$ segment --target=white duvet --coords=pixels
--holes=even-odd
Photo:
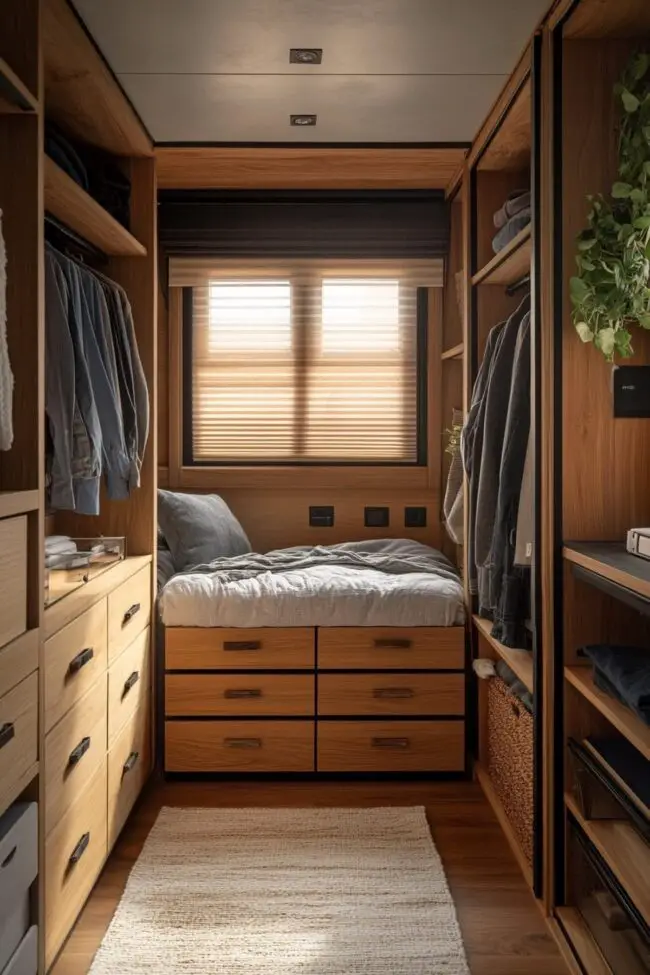
[[[160,597],[162,619],[166,626],[224,627],[320,626],[457,626],[464,622],[463,592],[460,580],[442,578],[426,573],[389,574],[372,569],[358,569],[331,565],[274,573],[265,573],[249,579],[225,582],[215,573],[187,573],[173,577],[166,585]]]

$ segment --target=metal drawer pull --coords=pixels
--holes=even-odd
[[[6,746],[15,736],[15,728],[13,723],[5,723],[0,728],[0,749]]]
[[[397,750],[400,749],[408,749],[410,746],[410,739],[406,737],[372,737],[372,747],[376,748]]]
[[[70,661],[68,670],[70,674],[75,674],[79,671],[94,658],[94,650],[91,646],[84,649]]]
[[[69,755],[68,766],[72,767],[78,764],[89,749],[91,744],[91,738],[86,736],[78,744]]]
[[[261,689],[227,689],[224,693],[224,697],[227,699],[240,699],[259,698],[263,697]]]
[[[412,641],[408,639],[377,639],[373,641],[376,649],[410,649],[412,645]]]
[[[387,687],[383,688],[373,688],[373,697],[380,699],[402,699],[413,698],[415,695],[414,689],[407,687]]]
[[[132,618],[140,611],[141,607],[141,603],[134,603],[127,610],[124,614],[122,624],[124,626],[131,621]]]
[[[127,695],[134,685],[138,683],[140,676],[138,671],[134,671],[127,679],[124,684],[122,696],[123,699]]]
[[[73,866],[77,864],[87,849],[90,841],[90,832],[86,832],[81,838],[72,853],[69,859],[69,866]]]
[[[262,649],[262,645],[261,641],[225,641],[223,646],[224,651],[257,651]]]
[[[129,773],[136,765],[139,759],[139,752],[133,750],[130,754],[124,764],[122,772],[123,776]]]
[[[224,741],[225,745],[230,748],[253,749],[257,749],[262,747],[262,740],[259,738],[225,738]]]
[[[10,864],[14,859],[17,852],[17,847],[15,845],[0,865],[0,868],[3,869],[10,865]]]

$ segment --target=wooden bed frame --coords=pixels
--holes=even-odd
[[[249,629],[166,627],[164,633],[164,768],[166,773],[462,773],[466,768],[465,731],[465,626],[444,627],[310,627]]]

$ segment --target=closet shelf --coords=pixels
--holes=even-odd
[[[464,355],[464,343],[461,343],[444,351],[443,351],[441,356],[442,360],[458,359],[462,359]]]
[[[47,155],[44,159],[44,175],[45,209],[89,242],[109,255],[122,256],[145,256],[147,252],[144,246],[59,167]]]
[[[646,922],[650,924],[650,887],[647,882],[650,871],[650,849],[634,828],[625,820],[585,820],[571,793],[565,793],[565,804],[584,832],[591,841],[629,895],[632,902],[643,916]]]
[[[564,547],[563,554],[566,560],[630,591],[650,600],[650,562],[628,552],[622,543],[614,542],[570,542]]]
[[[506,286],[514,283],[530,272],[532,251],[531,225],[528,225],[504,248],[486,265],[472,277],[472,285],[501,285]]]
[[[488,771],[480,762],[476,762],[474,767],[477,779],[511,847],[526,881],[532,889],[533,883],[533,873],[532,868],[521,847],[507,814],[493,785]]]
[[[0,57],[0,114],[19,113],[19,112],[38,113],[39,109],[38,101],[5,60]]]
[[[650,760],[650,727],[646,725],[629,709],[601,690],[595,685],[590,667],[584,666],[565,667],[565,678],[576,689],[633,745],[641,752],[646,759]]]
[[[555,912],[560,920],[562,927],[569,937],[573,948],[577,954],[582,965],[582,969],[594,975],[611,975],[611,969],[604,959],[589,929],[576,908],[566,907],[557,907]]]
[[[10,492],[0,492],[0,518],[4,518],[24,514],[39,509],[39,492],[35,490],[32,491]]]
[[[532,694],[534,687],[533,657],[531,651],[520,649],[513,649],[505,646],[492,636],[493,623],[475,614],[473,618],[474,624],[490,645],[525,685]]]

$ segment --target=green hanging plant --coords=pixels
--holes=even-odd
[[[463,424],[454,422],[451,428],[444,429],[444,436],[448,439],[445,448],[445,453],[449,454],[453,457],[460,451],[461,445],[461,437],[463,426]]]
[[[639,53],[631,59],[614,91],[621,104],[621,116],[618,155],[618,177],[608,198],[601,194],[588,197],[592,205],[588,218],[588,227],[578,236],[576,261],[579,273],[569,281],[575,328],[583,342],[592,342],[612,362],[616,355],[627,358],[633,353],[630,329],[634,324],[650,330],[650,53]]]

